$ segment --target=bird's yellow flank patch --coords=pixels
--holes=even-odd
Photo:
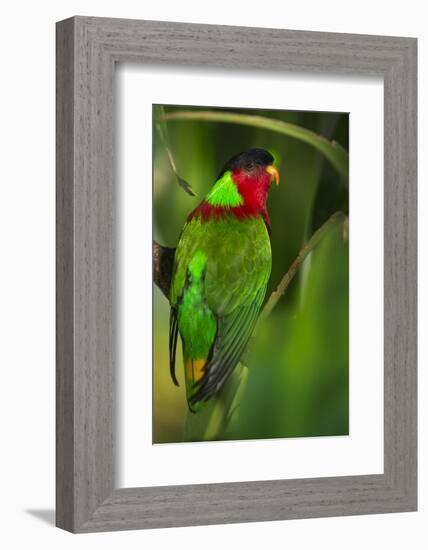
[[[203,368],[207,362],[205,359],[187,359],[185,363],[185,374],[186,378],[190,383],[192,385],[196,383],[202,379],[204,373]]]

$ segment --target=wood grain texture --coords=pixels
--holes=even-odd
[[[56,112],[56,285],[56,461],[56,521],[58,526],[71,530],[74,524],[74,485],[73,481],[74,463],[73,453],[74,445],[73,429],[74,407],[74,385],[73,381],[74,365],[73,337],[74,331],[73,299],[74,293],[73,267],[74,261],[73,227],[74,223],[73,205],[74,201],[73,170],[74,146],[74,111],[73,100],[74,78],[74,24],[59,25],[56,44],[57,66],[62,68],[56,74],[57,107]]]
[[[78,17],[57,24],[57,525],[72,532],[163,527],[416,510],[417,487],[416,418],[416,39],[357,35]],[[385,313],[384,474],[360,476],[167,487],[120,489],[114,488],[115,432],[114,408],[115,326],[115,204],[113,106],[115,61],[148,64],[181,65],[262,72],[298,71],[383,76],[385,92]]]

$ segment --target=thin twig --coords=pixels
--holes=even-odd
[[[342,182],[346,187],[348,184],[348,169],[349,159],[348,154],[344,148],[336,142],[331,142],[324,137],[306,128],[290,123],[279,120],[253,114],[249,115],[222,110],[216,111],[174,111],[162,114],[159,117],[161,121],[182,120],[193,120],[224,123],[232,123],[256,127],[276,132],[297,139],[314,147],[324,155],[335,168],[341,177]]]
[[[156,126],[158,133],[163,145],[165,150],[172,170],[175,176],[178,183],[183,190],[191,196],[197,196],[188,182],[178,174],[176,164],[171,150],[170,141],[168,130],[165,120],[165,112],[163,106],[157,106],[156,111],[154,111],[158,113],[155,118],[156,122]]]
[[[340,222],[344,222],[348,219],[343,212],[336,212],[320,227],[314,233],[307,243],[303,247],[296,258],[293,262],[290,267],[281,280],[276,290],[272,292],[261,313],[258,321],[262,321],[268,317],[288,287],[296,273],[299,267],[310,253],[318,244],[329,230],[336,224]]]

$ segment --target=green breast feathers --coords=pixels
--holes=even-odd
[[[170,360],[171,374],[176,384],[175,357],[178,332],[181,337],[183,352],[187,397],[190,409],[195,412],[215,393],[219,391],[230,373],[238,362],[252,333],[265,293],[271,270],[271,251],[270,240],[265,222],[261,216],[244,219],[238,219],[230,214],[217,219],[203,221],[199,218],[193,218],[185,225],[176,250],[170,296],[171,311],[170,324]]]

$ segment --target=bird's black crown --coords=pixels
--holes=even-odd
[[[270,166],[274,161],[273,156],[266,150],[259,148],[252,148],[239,153],[233,157],[225,164],[218,177],[219,180],[227,171],[240,170],[252,171],[254,169],[259,166]]]

